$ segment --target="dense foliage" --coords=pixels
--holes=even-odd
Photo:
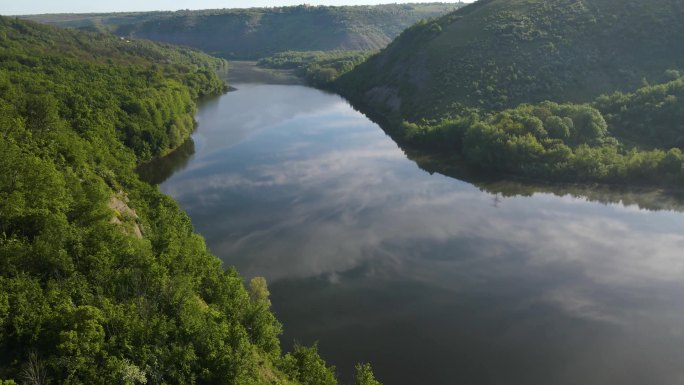
[[[684,77],[665,84],[645,87],[628,94],[619,93],[599,97],[593,106],[588,104],[560,104],[548,102],[533,105],[525,104],[516,108],[481,116],[476,112],[425,124],[403,123],[400,140],[419,146],[460,153],[465,161],[472,166],[489,171],[508,173],[535,178],[572,181],[627,182],[658,184],[681,184],[684,180],[682,145],[684,129],[680,119],[684,113],[684,104],[678,101],[684,91]],[[649,150],[634,146],[635,142],[653,146]]]
[[[310,84],[320,87],[325,87],[329,85],[333,82],[340,76],[350,71],[363,62],[375,52],[372,51],[285,51],[259,60],[258,65],[265,68],[278,69],[287,69],[294,70],[297,75],[305,80]]]
[[[281,357],[278,338],[281,328],[271,311],[264,279],[254,278],[246,290],[241,277],[232,269],[225,270],[218,259],[209,253],[202,238],[194,232],[189,219],[173,200],[138,179],[134,169],[140,162],[166,153],[182,142],[192,129],[196,98],[225,91],[225,85],[211,69],[224,63],[192,51],[94,34],[59,29],[0,17],[0,379],[0,383],[49,384],[297,384],[297,377],[286,373],[310,373],[309,364],[321,362],[315,350],[307,350],[306,360],[297,360],[297,351]]]
[[[633,90],[647,82],[661,82],[664,70],[684,68],[684,52],[680,47],[680,38],[684,33],[684,9],[678,0],[480,0],[438,19],[419,23],[406,31],[383,51],[340,79],[338,86],[344,94],[385,114],[395,114],[412,121],[424,118],[440,118],[472,107],[488,111],[512,108],[522,103],[536,103],[546,100],[561,102],[589,102],[603,93]]]
[[[233,59],[256,59],[287,50],[309,51],[322,50],[374,50],[385,46],[404,29],[423,18],[440,16],[457,8],[462,4],[430,3],[414,4],[395,4],[372,6],[342,6],[338,7],[308,6],[190,11],[118,14],[54,15],[40,15],[29,17],[34,20],[63,26],[84,27],[108,30],[120,36],[134,37],[190,46],[218,56]]]
[[[643,147],[659,148],[673,147],[684,148],[684,80],[676,70],[666,71],[665,77],[670,77],[674,80],[661,84],[643,87],[633,93],[617,92],[610,95],[599,97],[594,104],[604,115],[611,128],[612,133],[626,142],[638,144]]]
[[[647,2],[636,0],[481,0],[438,19],[422,21],[405,31],[388,47],[337,80],[333,86],[372,116],[385,121],[394,137],[404,144],[444,153],[459,154],[466,163],[479,169],[540,179],[620,183],[681,184],[684,141],[682,79],[677,69],[684,67],[684,52],[679,47],[679,38],[684,32],[684,25],[677,22],[684,14],[680,3],[674,0],[655,0]]]

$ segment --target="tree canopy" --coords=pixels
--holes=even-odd
[[[525,103],[537,103],[547,100],[563,103],[586,103],[603,94],[632,91],[648,82],[657,83],[664,81],[663,75],[666,70],[678,70],[684,66],[684,53],[680,48],[679,38],[684,32],[684,26],[679,21],[684,15],[680,2],[672,0],[480,0],[436,19],[421,21],[405,31],[380,53],[339,80],[338,87],[345,95],[385,114],[395,114],[407,120],[436,119],[472,108],[501,111]]]
[[[592,104],[561,104],[550,102],[520,105],[516,108],[482,115],[475,111],[452,118],[420,123],[404,122],[396,136],[401,142],[427,149],[459,153],[468,164],[482,170],[548,180],[671,185],[681,186],[684,181],[683,157],[681,146],[684,130],[679,118],[684,110],[684,105],[677,102],[684,87],[684,78],[679,78],[668,83],[644,87],[633,93],[617,93],[600,97]]]
[[[226,63],[192,50],[117,38],[109,35],[64,30],[0,16],[0,384],[229,384],[304,383],[294,373],[314,373],[322,361],[315,350],[307,350],[307,359],[294,362],[281,354],[278,337],[282,328],[271,311],[265,280],[255,278],[247,291],[240,275],[232,268],[226,269],[207,249],[202,237],[196,234],[188,217],[173,200],[139,179],[134,168],[146,160],[164,155],[180,145],[193,129],[197,98],[223,93],[227,86],[213,71]]]

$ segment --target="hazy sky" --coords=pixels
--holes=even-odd
[[[119,0],[113,1],[85,0],[0,0],[0,15],[12,15],[46,13],[68,13],[139,11],[166,10],[193,9],[228,8],[262,7],[269,6],[296,5],[304,3],[315,5],[356,5],[390,3],[417,2],[434,2],[439,0],[321,0],[188,0]],[[444,2],[459,2],[452,0],[440,0]],[[466,3],[473,0],[465,0]]]

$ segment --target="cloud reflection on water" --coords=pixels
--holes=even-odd
[[[245,275],[264,275],[273,280],[332,274],[352,269],[368,258],[392,256],[401,260],[401,249],[415,242],[443,242],[448,240],[477,238],[484,242],[478,246],[478,257],[520,255],[516,262],[535,267],[551,264],[576,265],[592,281],[608,285],[648,285],[656,281],[675,281],[684,278],[684,260],[681,256],[684,234],[660,227],[650,231],[639,231],[631,221],[641,220],[640,211],[618,205],[604,206],[579,199],[537,194],[532,198],[506,198],[494,208],[490,196],[465,183],[437,175],[427,175],[408,162],[400,149],[381,132],[339,100],[322,108],[312,100],[305,100],[305,112],[292,107],[295,99],[281,96],[266,102],[278,107],[267,115],[255,115],[239,105],[230,111],[244,111],[239,116],[228,115],[232,124],[219,135],[212,131],[224,127],[222,118],[217,126],[201,127],[206,135],[212,134],[212,150],[198,155],[190,167],[164,186],[164,191],[177,198],[192,216],[199,215],[211,225],[203,225],[213,251],[224,257],[242,256],[228,262],[237,264]],[[273,212],[270,204],[242,206],[250,215],[232,212],[234,205],[229,202],[227,211],[221,208],[228,201],[255,195],[279,206],[279,212]],[[250,135],[234,142],[231,132],[244,121]],[[230,148],[246,140],[247,150],[234,156]],[[675,215],[682,224],[681,214],[649,213],[650,217]],[[263,141],[284,144],[278,148],[262,145]],[[428,252],[421,263],[428,263],[432,257]],[[449,255],[448,259],[458,260],[463,255]],[[286,142],[271,140],[273,135]],[[222,142],[223,133],[231,139]]]
[[[246,276],[264,275],[276,286],[325,277],[327,284],[356,294],[369,291],[368,286],[439,293],[430,297],[416,296],[415,309],[378,302],[376,312],[364,318],[367,328],[374,322],[409,319],[416,309],[440,319],[453,317],[454,322],[471,322],[459,314],[440,315],[440,307],[468,306],[472,318],[502,323],[537,309],[553,308],[568,317],[639,331],[637,337],[648,339],[646,328],[661,328],[663,334],[681,339],[684,316],[684,214],[673,212],[648,212],[617,204],[605,205],[571,197],[540,193],[527,197],[496,198],[467,183],[419,170],[383,132],[337,97],[295,87],[295,96],[268,91],[270,86],[248,86],[237,97],[220,99],[221,107],[202,114],[199,135],[205,136],[207,146],[198,151],[191,165],[165,183],[161,188],[181,202],[214,252]],[[525,328],[545,320],[537,312],[531,324],[513,323],[516,338],[531,331]],[[356,321],[341,316],[318,327],[343,328]],[[255,114],[248,104],[251,99],[269,106],[267,115]],[[623,345],[607,338],[601,348]],[[481,309],[481,302],[494,301],[493,309]],[[563,324],[556,312],[549,323]],[[575,367],[589,364],[576,357]]]

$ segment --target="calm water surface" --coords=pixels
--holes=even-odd
[[[262,276],[269,278],[274,309],[285,328],[284,347],[296,340],[308,344],[318,340],[321,353],[347,380],[355,361],[371,362],[384,385],[451,384],[684,384],[684,217],[679,200],[659,211],[647,211],[636,205],[599,203],[571,195],[539,193],[504,198],[466,182],[421,170],[381,129],[336,96],[300,86],[242,84],[236,91],[203,105],[198,115],[199,128],[181,160],[159,169],[162,190],[178,200],[214,253],[247,277]]]

